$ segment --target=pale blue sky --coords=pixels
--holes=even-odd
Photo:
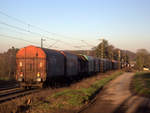
[[[40,39],[42,36],[46,36],[63,41],[65,42],[57,42],[56,45],[54,40],[45,40],[45,47],[50,47],[54,44],[53,48],[64,49],[78,49],[78,48],[71,47],[70,43],[74,46],[82,46],[80,49],[89,49],[84,41],[84,43],[80,40],[84,40],[91,45],[96,45],[100,38],[104,38],[108,40],[112,44],[116,47],[123,49],[127,49],[133,51],[135,51],[140,48],[145,48],[150,51],[150,6],[150,0],[4,0],[0,2],[0,11],[1,11],[9,15],[26,22],[27,23],[34,25],[47,30],[47,31],[57,33],[56,35],[46,33],[46,32],[29,27],[18,22],[1,14],[0,15],[0,34],[2,34],[17,37],[23,39],[32,41],[40,44]],[[13,45],[18,48],[31,44],[22,41],[18,41],[10,39],[0,36],[0,51],[4,51]],[[32,31],[42,34],[41,36],[38,36],[11,28],[1,23],[5,23]],[[59,34],[64,35],[63,37],[57,34]]]

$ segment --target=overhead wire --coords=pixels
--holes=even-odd
[[[28,27],[32,27],[43,31],[53,35],[60,36],[61,37],[71,39],[76,40],[78,40],[71,37],[62,35],[63,34],[59,34],[57,33],[51,32],[42,28],[36,26],[28,23],[17,18],[9,15],[1,11],[0,10],[0,14],[1,14],[11,19],[13,19],[13,20],[28,26]]]
[[[81,40],[82,42],[89,46],[93,47],[95,46],[88,43],[84,40]]]
[[[1,14],[9,18],[10,20],[10,18],[20,23],[25,24],[29,24],[21,20],[9,15],[5,13],[0,10],[0,14]]]
[[[54,43],[49,46],[49,48],[52,47],[57,43],[59,42],[57,41],[54,42]]]
[[[56,39],[46,36],[43,35],[39,33],[29,31],[20,27],[8,24],[4,22],[0,21],[0,24],[13,28],[19,30],[33,34],[43,37],[44,37],[51,40],[58,41],[62,42],[73,47],[78,48],[74,46],[72,46],[72,44],[66,42],[61,40]]]
[[[64,36],[64,35],[52,32],[49,31],[42,28],[36,26],[28,23],[17,18],[9,15],[1,11],[0,10],[0,14],[1,14],[10,18],[18,22],[31,27],[38,29],[51,34],[54,35],[59,36],[63,38],[73,39],[74,40],[79,40],[68,36]]]
[[[9,27],[19,30],[33,34],[43,37],[47,38],[48,39],[53,40],[57,42],[58,41],[71,46],[75,48],[81,49],[81,45],[80,47],[78,46],[74,46],[71,44],[67,42],[60,40],[52,38],[48,36],[43,36],[45,35],[35,32],[31,31],[29,28],[30,27],[32,27],[43,31],[49,33],[53,35],[59,36],[65,38],[72,39],[72,38],[67,36],[61,35],[57,33],[50,32],[41,28],[34,25],[32,25],[26,22],[16,18],[5,13],[1,11],[0,10],[0,14],[4,15],[5,16],[18,22],[28,26],[28,28],[29,29],[26,29],[16,26],[8,24],[4,22],[0,21],[0,24],[2,24]],[[84,42],[85,44],[85,41]]]
[[[22,41],[34,44],[39,45],[39,43],[34,42],[23,39],[22,39],[18,37],[10,36],[2,34],[0,34],[0,37],[5,37],[11,39],[19,40]]]

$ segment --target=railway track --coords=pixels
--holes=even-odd
[[[23,97],[23,96],[31,94],[39,91],[39,89],[33,89],[27,90],[19,88],[16,88],[14,89],[2,91],[0,91],[0,103],[2,103],[10,100],[15,99],[19,97]]]
[[[16,84],[18,82],[14,80],[8,81],[1,81],[0,79],[0,88],[1,86],[1,85],[6,84],[11,85],[12,84]]]
[[[0,88],[0,92],[6,90],[15,89],[13,88],[18,88],[20,86],[16,84],[16,85],[13,86],[3,87]]]
[[[15,81],[8,81],[0,83],[0,91],[5,90],[7,90],[19,87],[19,84]]]

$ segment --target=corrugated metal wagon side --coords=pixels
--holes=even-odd
[[[65,56],[59,51],[50,49],[42,48],[45,53],[47,57],[46,58],[46,66],[47,78],[45,79],[50,79],[56,77],[64,76],[65,68]]]
[[[84,73],[86,76],[85,72],[86,74],[88,70],[88,59],[86,59],[83,55],[79,54],[81,55],[78,55],[78,64],[79,62],[78,66],[79,74],[82,76],[84,76]]]
[[[86,56],[88,60],[88,73],[91,74],[95,72],[94,59],[94,58],[90,56]]]
[[[42,48],[45,53],[47,57],[46,58],[46,73],[47,71],[46,82],[45,80],[44,87],[45,85],[47,86],[49,85],[57,87],[60,84],[58,83],[64,82],[66,81],[65,76],[65,69],[66,71],[65,65],[65,61],[66,63],[65,57],[61,52],[61,51],[54,50],[50,49]]]
[[[118,62],[114,60],[112,60],[112,67],[114,70],[118,69]]]
[[[78,64],[78,59],[77,55],[72,54],[64,51],[62,51],[62,54],[64,54],[66,62],[65,63],[65,70],[66,68],[65,74],[68,78],[69,77],[77,76],[79,72],[78,73],[78,68],[79,62]]]
[[[96,73],[100,72],[100,66],[99,59],[98,58],[94,58],[95,66],[95,73]]]

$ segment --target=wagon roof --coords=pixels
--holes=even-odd
[[[25,46],[27,47],[22,48],[17,52],[16,57],[17,58],[36,58],[34,57],[39,58],[46,58],[46,54],[45,53],[41,48],[31,45],[29,46]]]

